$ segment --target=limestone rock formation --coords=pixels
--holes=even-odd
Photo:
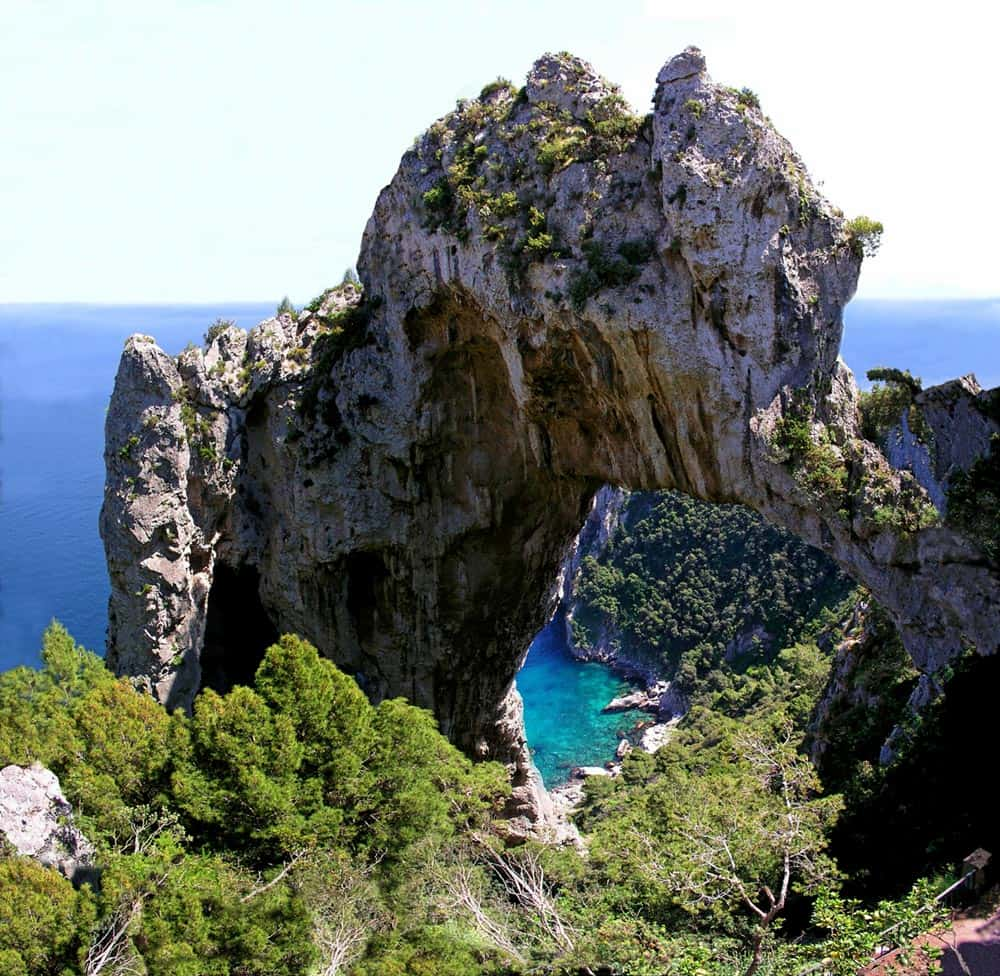
[[[887,435],[885,449],[888,460],[897,469],[910,471],[942,515],[947,511],[946,493],[955,471],[968,471],[976,460],[989,452],[991,435],[996,431],[996,422],[990,417],[995,391],[983,391],[974,375],[969,375],[920,391],[913,397],[913,409],[918,412],[923,431],[917,432],[911,429],[908,410],[903,412],[898,423]]]
[[[597,557],[603,552],[618,526],[628,495],[622,489],[604,485],[595,495],[590,511],[579,533],[571,545],[569,553],[560,566],[556,587],[561,608],[568,614],[572,609],[576,579],[584,559],[588,556]]]
[[[434,711],[444,732],[473,755],[497,757],[516,766],[515,786],[528,786],[530,768],[513,680],[532,637],[552,612],[556,574],[601,485],[679,489],[704,499],[748,504],[832,555],[891,611],[918,666],[933,670],[969,643],[992,654],[1000,631],[1000,581],[979,546],[939,522],[919,485],[859,434],[854,378],[838,358],[844,307],[854,292],[863,248],[841,216],[815,189],[802,162],[747,93],[714,84],[697,49],[687,49],[659,72],[651,115],[634,117],[615,89],[575,57],[547,55],[535,65],[522,91],[497,83],[435,124],[407,151],[366,227],[357,269],[365,289],[336,288],[298,315],[283,314],[249,332],[222,328],[207,346],[171,360],[146,336],[133,336],[125,347],[107,422],[107,487],[101,522],[111,578],[109,661],[171,705],[187,705],[201,683],[221,687],[250,678],[266,644],[280,631],[301,633],[357,678],[373,698],[402,694]]]
[[[37,763],[29,767],[10,765],[0,770],[0,832],[20,854],[34,858],[46,866],[56,868],[71,880],[90,865],[94,854],[93,846],[73,824],[72,807],[63,794],[57,776]]]

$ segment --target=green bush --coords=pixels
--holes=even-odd
[[[581,313],[588,299],[606,287],[621,287],[633,281],[641,275],[643,266],[655,254],[655,244],[651,239],[625,241],[617,247],[615,253],[611,253],[603,242],[588,239],[581,245],[586,266],[575,270],[570,277],[567,290],[573,309]]]
[[[882,223],[864,215],[848,220],[845,226],[849,248],[859,257],[873,257],[878,252],[884,228]]]
[[[812,425],[808,419],[791,412],[783,416],[777,424],[775,431],[775,444],[787,455],[787,461],[800,484],[819,499],[838,509],[843,505],[846,496],[848,473],[844,459],[830,439],[828,430],[824,427],[818,434],[814,434]]]
[[[316,865],[347,862],[378,901],[407,882],[414,863],[455,836],[481,828],[510,794],[503,768],[486,762],[475,767],[440,735],[430,714],[397,700],[373,708],[356,684],[306,642],[287,636],[268,649],[252,688],[236,686],[227,696],[201,691],[191,716],[167,711],[123,679],[115,679],[95,656],[76,645],[62,627],[55,624],[46,632],[42,671],[23,668],[0,674],[0,762],[42,762],[57,772],[83,831],[97,844],[102,890],[93,898],[85,887],[79,895],[58,873],[0,849],[0,973],[61,975],[76,971],[88,944],[122,911],[137,906],[130,932],[136,970],[155,976],[233,976],[238,973],[299,976],[319,963],[315,912],[338,905],[337,878],[326,877],[327,893]],[[425,900],[395,910],[401,933],[424,923],[431,908]]]
[[[29,858],[15,856],[0,859],[0,976],[62,976],[78,972],[89,929],[96,915],[93,897],[87,887],[78,893],[71,883],[51,868],[44,867]]]
[[[932,446],[933,435],[920,410],[913,402],[914,396],[922,390],[920,377],[913,377],[909,371],[888,367],[877,367],[867,372],[867,378],[875,383],[870,391],[861,391],[859,398],[862,435],[885,450],[885,439],[891,429],[900,424],[903,413],[906,412],[909,429],[924,444]]]
[[[222,333],[228,329],[236,326],[236,322],[231,319],[225,319],[220,317],[209,327],[204,336],[204,342],[206,346],[210,346]]]
[[[684,104],[683,109],[695,117],[700,119],[705,110],[705,106],[703,102],[696,99],[688,99]]]

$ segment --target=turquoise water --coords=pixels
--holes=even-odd
[[[613,757],[618,742],[643,714],[636,711],[602,715],[601,710],[610,700],[628,690],[630,686],[601,664],[578,662],[571,657],[565,647],[562,622],[557,618],[538,635],[532,644],[526,661],[516,680],[524,701],[525,722],[528,740],[532,747],[535,762],[547,787],[557,786],[567,781],[574,766],[590,765],[601,766]]]

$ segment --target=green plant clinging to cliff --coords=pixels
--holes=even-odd
[[[906,412],[909,429],[924,444],[932,448],[932,433],[918,406],[912,402],[922,387],[920,378],[912,376],[909,371],[888,367],[877,367],[867,372],[867,378],[875,384],[870,391],[861,391],[859,399],[863,435],[884,450],[886,438],[890,430],[901,422],[902,414]]]
[[[197,405],[193,402],[190,389],[182,385],[178,390],[174,391],[173,398],[180,406],[180,418],[184,427],[186,441],[189,446],[194,448],[199,458],[206,462],[216,461],[218,457],[212,435],[212,428],[210,422],[199,411]]]
[[[612,253],[604,242],[593,240],[586,241],[580,246],[587,266],[575,270],[569,278],[568,293],[572,307],[578,312],[582,311],[588,299],[606,287],[621,287],[633,281],[641,275],[643,267],[655,252],[655,244],[651,239],[623,241]]]
[[[788,464],[799,483],[818,498],[839,509],[845,501],[848,478],[848,473],[843,455],[833,442],[827,428],[821,424],[819,431],[814,431],[813,424],[806,413],[792,405],[775,426],[775,444],[786,456]]]
[[[209,327],[204,336],[204,342],[206,346],[210,346],[220,335],[228,329],[236,326],[236,322],[231,319],[225,319],[220,317]]]
[[[845,228],[848,244],[852,251],[859,257],[872,257],[876,255],[880,246],[884,228],[882,223],[866,216],[862,215],[847,221]]]

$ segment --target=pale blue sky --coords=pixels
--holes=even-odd
[[[754,88],[778,128],[790,138],[829,197],[850,214],[869,213],[887,224],[882,253],[863,270],[860,296],[983,296],[1000,294],[995,237],[1000,226],[997,17],[967,1],[930,5],[847,0],[835,3],[641,0],[530,2],[234,0],[0,0],[0,115],[4,136],[0,162],[0,301],[108,301],[309,300],[352,265],[373,200],[418,132],[498,74],[520,83],[535,58],[546,50],[572,50],[619,84],[639,111],[646,111],[659,65],[691,42],[705,50],[711,75],[723,83]]]

